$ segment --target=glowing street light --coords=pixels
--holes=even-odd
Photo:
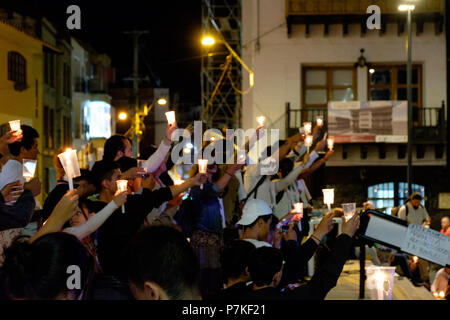
[[[125,121],[128,117],[127,113],[125,112],[120,112],[118,116],[118,119],[122,121]]]
[[[414,5],[404,4],[403,5],[399,5],[398,10],[401,11],[409,11],[409,10],[413,11],[415,8],[415,6]]]
[[[215,44],[215,39],[213,37],[209,36],[205,36],[202,40],[202,45],[207,46],[211,46]]]
[[[167,105],[167,100],[165,98],[161,98],[157,100],[158,105],[163,106]]]

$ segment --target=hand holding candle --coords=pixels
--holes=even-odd
[[[208,173],[207,172],[208,159],[199,159],[198,161],[199,169],[199,173],[204,174]],[[203,184],[199,187],[202,189],[203,189]]]
[[[21,126],[21,121],[19,120],[15,120],[13,121],[9,121],[9,124],[12,132],[16,135],[20,135],[22,133]]]
[[[128,186],[128,180],[118,180],[116,181],[117,185],[117,193],[127,192]],[[122,205],[122,213],[125,213],[125,207],[126,206]]]
[[[295,221],[300,221],[303,217],[303,203],[295,203],[294,206],[294,211],[295,215],[293,219]]]
[[[73,178],[78,177],[81,175],[78,162],[76,151],[69,148],[63,153],[58,155],[58,157],[67,175],[69,184],[69,190],[73,190]]]

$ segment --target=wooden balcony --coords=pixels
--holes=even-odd
[[[348,34],[348,24],[360,24],[361,28],[361,36],[365,35],[367,31],[366,23],[370,14],[367,14],[367,8],[372,5],[376,5],[380,7],[381,13],[381,24],[380,35],[386,33],[386,23],[398,23],[398,35],[400,35],[405,32],[406,14],[398,11],[398,6],[405,1],[399,0],[286,0],[286,18],[288,30],[288,36],[291,36],[292,25],[297,24],[306,24],[305,33],[309,37],[309,26],[312,24],[325,24],[324,36],[328,35],[328,26],[331,24],[343,24],[343,35]],[[436,34],[442,33],[444,20],[445,11],[444,0],[422,0],[415,3],[415,8],[412,18],[413,23],[417,23],[417,29],[416,31],[418,35],[423,32],[423,23],[428,22],[435,23],[435,30]]]

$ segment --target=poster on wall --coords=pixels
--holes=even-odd
[[[328,133],[335,139],[335,143],[407,143],[408,138],[407,115],[407,101],[370,101],[366,102],[354,101],[346,102],[329,102],[328,107]]]

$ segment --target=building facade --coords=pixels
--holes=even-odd
[[[397,11],[399,1],[376,1],[381,10],[381,29],[368,30],[366,22],[370,15],[365,12],[373,1],[341,0],[337,1],[289,0],[285,1],[251,0],[242,2],[242,26],[243,58],[255,73],[255,87],[243,97],[243,128],[256,127],[256,117],[265,115],[267,127],[280,129],[280,136],[285,137],[296,132],[303,122],[314,121],[315,115],[322,115],[327,121],[327,106],[330,101],[371,101],[376,100],[397,101],[406,100],[406,13]],[[444,178],[447,167],[446,147],[447,65],[446,37],[443,24],[445,14],[444,1],[437,0],[418,3],[413,13],[412,36],[414,131],[413,165],[414,189],[424,194],[427,199],[426,204],[430,212],[439,213],[444,211],[439,204],[439,194],[448,191],[448,179]],[[360,205],[370,198],[380,210],[389,212],[391,207],[399,205],[408,195],[404,187],[406,180],[406,144],[402,143],[337,144],[334,156],[328,161],[326,168],[318,172],[309,184],[320,207],[321,189],[326,186],[336,188],[336,205],[347,202],[356,202]],[[385,123],[392,117],[387,113],[380,110],[362,115],[355,115],[363,125],[376,125],[381,133],[390,134],[390,128]],[[341,121],[340,125],[351,126],[351,121]]]

